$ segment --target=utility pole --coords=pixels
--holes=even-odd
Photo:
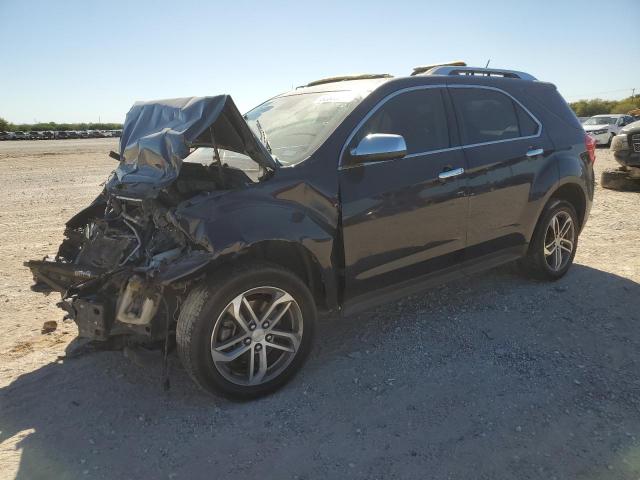
[[[632,88],[632,94],[631,98],[632,100],[634,99],[635,89],[636,88]]]

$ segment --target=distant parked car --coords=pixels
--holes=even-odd
[[[0,141],[5,140],[12,140],[14,136],[14,133],[12,132],[0,131]]]
[[[42,132],[36,131],[32,131],[28,133],[28,139],[33,140],[40,140],[44,139],[44,134],[43,136]]]
[[[54,139],[55,137],[54,132],[52,131],[46,131],[42,132],[44,138],[47,139]]]
[[[605,145],[609,146],[614,136],[618,134],[622,127],[634,121],[630,115],[618,114],[605,114],[594,116],[586,120],[583,124],[584,130],[593,137],[598,145]]]
[[[15,131],[13,139],[16,140],[25,140],[29,139],[29,132],[19,131]]]

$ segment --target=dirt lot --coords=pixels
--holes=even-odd
[[[535,479],[639,479],[640,469],[640,194],[597,190],[592,216],[582,235],[575,265],[566,277],[553,285],[524,280],[511,266],[451,284],[353,318],[331,318],[321,325],[318,344],[303,372],[283,390],[265,399],[241,405],[204,395],[194,387],[172,354],[170,392],[160,388],[160,356],[147,369],[134,365],[119,352],[84,351],[60,360],[76,333],[73,323],[64,323],[54,295],[47,297],[29,291],[30,275],[21,262],[56,252],[65,220],[94,197],[115,162],[105,155],[117,145],[113,139],[0,143],[0,320],[5,333],[0,338],[0,478],[340,478]],[[599,149],[597,171],[614,164],[609,152]],[[44,335],[39,332],[45,320],[58,320],[58,331]]]

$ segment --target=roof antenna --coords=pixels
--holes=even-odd
[[[488,60],[484,68],[488,68],[489,64],[491,60],[492,59],[488,59]]]

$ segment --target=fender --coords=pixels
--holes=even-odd
[[[170,268],[176,275],[166,272],[161,275],[165,282],[172,282],[196,273],[212,263],[239,255],[264,242],[286,242],[297,248],[301,245],[318,267],[325,288],[327,305],[332,309],[337,303],[337,271],[335,258],[338,217],[337,205],[308,184],[297,182],[290,185],[272,185],[268,188],[252,188],[231,192],[221,195],[207,195],[193,199],[178,207],[174,213],[177,224],[193,243],[206,250],[173,263]],[[301,205],[313,206],[307,209]],[[306,197],[303,201],[300,196]]]
[[[530,241],[533,232],[545,206],[558,190],[567,185],[578,186],[583,196],[585,210],[582,219],[582,225],[584,225],[589,214],[594,191],[594,177],[593,170],[582,154],[576,154],[575,151],[567,150],[557,152],[553,155],[550,164],[556,172],[547,169],[543,170],[536,178],[535,182],[531,189],[530,202],[536,203],[531,220],[528,224],[527,235],[527,241]],[[576,150],[580,147],[576,146],[572,150]],[[576,157],[582,159],[576,162]]]

